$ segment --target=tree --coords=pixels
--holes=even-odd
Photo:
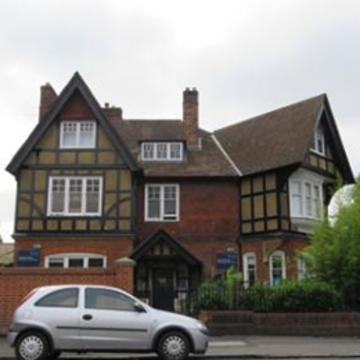
[[[360,183],[353,187],[352,201],[339,207],[339,211],[336,218],[336,221],[332,222],[327,218],[315,226],[314,233],[311,239],[310,246],[305,250],[304,255],[307,267],[310,273],[320,280],[327,282],[343,294],[344,300],[348,307],[355,309],[360,309]]]

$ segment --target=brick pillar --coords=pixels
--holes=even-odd
[[[133,295],[134,289],[134,269],[136,262],[128,257],[124,257],[114,261],[114,286],[123,289]]]

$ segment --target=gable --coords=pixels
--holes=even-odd
[[[340,176],[345,183],[350,183],[354,182],[354,178],[338,131],[327,99],[325,99],[324,105],[319,114],[318,119],[314,126],[313,132],[310,138],[309,145],[304,160],[304,165],[316,170],[323,172],[325,175]],[[323,143],[320,147],[324,151],[319,151],[319,147],[316,143],[316,133],[321,133],[323,138]]]
[[[87,86],[78,73],[75,73],[71,80],[65,87],[55,102],[53,106],[43,119],[35,128],[9,164],[7,170],[15,175],[20,167],[28,159],[32,163],[34,156],[31,152],[40,152],[36,147],[37,145],[46,146],[53,146],[59,142],[56,137],[59,132],[59,121],[64,120],[80,120],[90,116],[98,124],[100,141],[107,143],[108,147],[114,149],[125,165],[131,170],[137,170],[137,167],[128,150],[114,131],[102,111],[98,103]],[[55,160],[55,154],[50,155],[43,151],[42,157],[45,163],[50,164]],[[110,158],[104,154],[100,154],[100,159],[105,159],[105,164]],[[49,154],[51,149],[47,149]],[[75,156],[67,154],[71,157]],[[69,159],[65,161],[71,162]]]

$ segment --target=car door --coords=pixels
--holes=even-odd
[[[106,288],[92,287],[86,287],[84,297],[84,306],[81,310],[80,319],[80,334],[83,347],[87,350],[142,350],[150,348],[150,336],[152,324],[150,313],[136,311],[134,307],[135,301],[122,292]]]
[[[75,287],[68,287],[61,289],[55,290],[45,295],[35,302],[33,309],[33,317],[40,325],[44,324],[52,336],[56,349],[78,349],[81,347],[81,343],[79,329],[79,288]]]

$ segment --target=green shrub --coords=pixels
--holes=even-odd
[[[217,281],[208,281],[201,284],[191,299],[191,312],[196,315],[201,309],[208,310],[249,310],[257,312],[324,312],[335,311],[344,309],[342,296],[328,284],[311,279],[300,281],[284,281],[276,286],[271,286],[261,283],[257,283],[253,286],[247,289],[243,288],[240,282],[236,282],[230,283],[223,280]]]

